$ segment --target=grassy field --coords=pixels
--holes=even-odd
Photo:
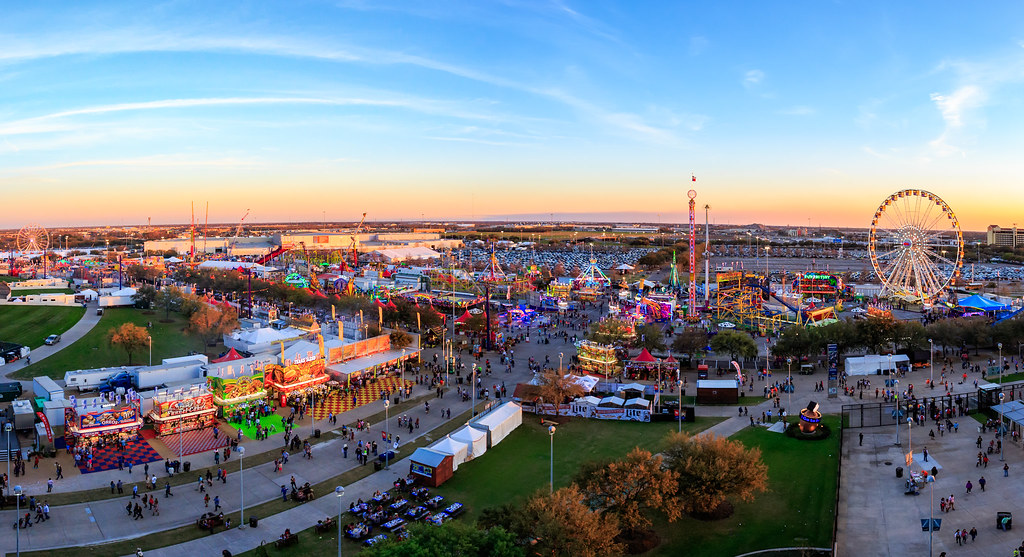
[[[11,291],[12,296],[24,296],[36,294],[74,294],[74,289],[57,287],[55,288],[40,288],[18,289]]]
[[[0,340],[24,345],[34,349],[42,346],[45,338],[51,334],[62,334],[73,326],[83,317],[85,309],[78,306],[72,307],[38,306],[9,306],[0,306]]]
[[[839,454],[839,417],[832,416],[824,419],[834,433],[829,439],[822,441],[801,441],[760,428],[747,428],[732,437],[746,445],[761,447],[764,462],[769,466],[769,492],[759,495],[753,503],[735,503],[736,513],[731,517],[722,521],[707,522],[685,517],[671,524],[662,522],[655,525],[664,543],[649,554],[653,556],[695,555],[728,557],[754,550],[785,547],[830,547],[836,489],[836,478]]]
[[[151,321],[153,325],[149,331],[153,338],[152,349],[153,362],[158,363],[164,358],[183,356],[201,348],[200,340],[184,333],[185,321],[180,315],[172,313],[170,323],[161,322],[163,313],[147,315],[140,310],[127,308],[107,308],[96,326],[82,338],[46,359],[33,364],[15,373],[14,378],[25,379],[44,375],[53,378],[63,378],[65,371],[128,365],[128,357],[123,350],[110,346],[106,336],[110,330],[126,322],[130,322],[144,327]],[[148,364],[148,349],[133,354],[132,364]],[[222,344],[204,350],[210,355],[216,355],[224,350]]]

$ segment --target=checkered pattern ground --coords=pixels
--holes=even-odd
[[[314,409],[314,420],[324,420],[328,413],[340,414],[366,404],[380,400],[380,391],[386,389],[393,392],[401,386],[401,378],[395,377],[388,377],[379,380],[371,386],[362,388],[355,396],[356,400],[353,405],[353,395],[343,395],[336,393]],[[406,385],[410,387],[415,383],[405,380]]]
[[[93,448],[93,467],[89,470],[87,459],[83,459],[78,466],[82,473],[88,473],[118,469],[118,456],[123,454],[125,463],[131,461],[133,466],[140,467],[146,463],[162,460],[162,458],[152,446],[146,441],[132,441],[127,443],[125,452],[121,453],[112,447],[98,448]]]
[[[161,437],[161,440],[169,449],[180,457],[203,452],[227,446],[231,442],[228,437],[222,430],[217,439],[214,439],[212,428],[203,428],[203,429],[184,432],[180,436],[180,441],[178,434],[172,434]]]

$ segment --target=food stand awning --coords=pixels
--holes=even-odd
[[[329,375],[335,376],[340,375],[343,379],[353,374],[357,375],[362,372],[380,365],[391,363],[396,363],[401,359],[408,359],[417,355],[422,351],[419,349],[407,349],[403,350],[399,349],[393,349],[340,363],[331,365],[326,368]]]
[[[639,355],[631,360],[632,362],[647,363],[655,363],[658,361],[650,353],[645,347]]]

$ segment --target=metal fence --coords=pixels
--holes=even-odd
[[[902,401],[899,405],[899,423],[904,422],[908,416],[918,421],[925,421],[937,419],[949,419],[955,421],[957,417],[979,410],[978,395],[960,394],[918,398]],[[842,407],[843,428],[856,428],[888,426],[897,424],[896,403],[892,401],[846,405]]]

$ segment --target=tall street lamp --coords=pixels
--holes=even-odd
[[[151,335],[147,335],[148,339],[149,357],[149,366],[152,366],[152,339]]]
[[[555,426],[553,425],[548,428],[550,443],[550,486],[549,493],[553,494],[553,437],[556,430]]]
[[[345,493],[344,487],[340,486],[334,488],[338,503],[338,557],[341,557],[342,551],[342,514],[343,510],[342,503],[342,498]]]
[[[241,445],[235,450],[239,454],[240,470],[239,468],[240,491],[241,504],[240,505],[240,520],[239,529],[245,529],[244,518],[244,477],[243,473],[244,469],[244,460],[245,448]]]
[[[559,374],[563,373],[562,372],[562,367],[563,353],[561,352],[559,352]]]
[[[930,385],[933,390],[934,388],[934,367],[933,363],[934,349],[933,339],[928,339],[930,347],[930,356],[929,360],[930,378]]]
[[[682,390],[682,381],[681,379],[677,381],[678,384],[679,402],[677,410],[678,426],[678,430],[681,434],[682,416],[683,401]]]
[[[19,485],[14,486],[14,490],[16,501],[16,518],[18,521],[16,524],[16,556],[20,557],[20,531],[21,527],[20,516],[20,498],[22,494],[22,487]]]
[[[476,415],[475,409],[476,401],[476,379],[477,365],[474,361],[472,368],[471,380],[472,402],[471,418]]]
[[[997,431],[997,435],[1000,439],[1000,461],[1004,461],[1003,446],[1003,414],[1003,410],[1004,410],[1002,405],[1004,400],[1005,394],[1000,392],[998,397],[1000,402],[1000,414],[999,425]]]
[[[7,496],[10,496],[10,477],[11,479],[10,470],[11,455],[10,436],[13,427],[10,422],[6,422],[4,426],[5,431],[7,440],[6,445],[7,458],[6,456],[7,464]]]
[[[895,445],[900,446],[901,444],[899,440],[899,419],[900,415],[899,410],[899,395],[895,385],[894,372],[892,361],[892,352],[888,356],[888,362],[890,382],[890,388],[892,389],[893,397],[895,403],[894,408],[894,420],[896,428],[896,438]]]
[[[788,376],[788,398],[787,407],[791,412],[792,407],[791,398],[793,387],[791,374],[791,370],[792,358],[788,356],[787,360]]]
[[[389,432],[389,422],[388,413],[390,404],[390,400],[384,399],[385,419],[385,433],[388,438],[390,437]],[[384,450],[385,464],[385,468],[389,468],[388,451],[389,447],[385,446]],[[386,444],[390,445],[390,441]]]

